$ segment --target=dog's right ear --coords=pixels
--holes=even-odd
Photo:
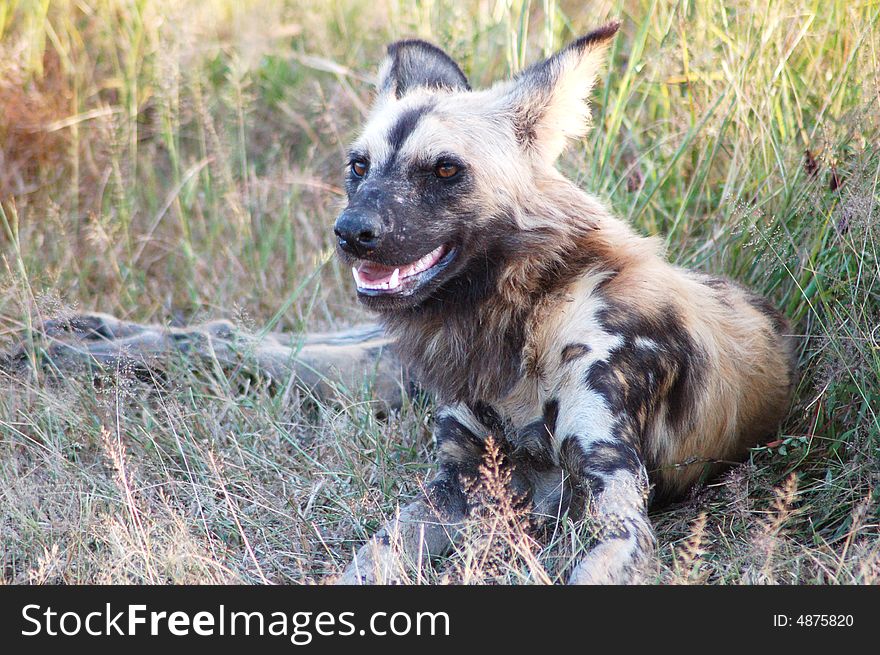
[[[425,41],[413,39],[395,42],[388,46],[387,55],[380,68],[377,85],[380,99],[399,99],[416,88],[445,89],[452,91],[466,91],[471,89],[466,77],[457,64],[441,49]]]

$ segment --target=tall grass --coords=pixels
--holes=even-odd
[[[673,261],[732,277],[767,295],[790,316],[800,337],[801,380],[790,417],[772,444],[753,450],[750,461],[695,491],[691,499],[654,512],[662,550],[657,582],[871,583],[880,576],[880,310],[877,203],[880,174],[880,5],[874,2],[630,1],[565,2],[331,1],[5,0],[0,15],[0,347],[21,338],[40,320],[75,310],[96,309],[139,320],[179,323],[224,316],[255,330],[272,321],[289,330],[332,328],[365,319],[331,255],[330,226],[340,203],[344,147],[370,106],[370,78],[389,40],[413,35],[437,41],[459,60],[476,86],[510,74],[613,15],[625,20],[605,78],[594,95],[594,130],[562,158],[562,169],[646,233],[663,235]],[[365,391],[341,406],[327,406],[181,369],[149,394],[123,371],[98,387],[73,378],[49,385],[38,379],[0,381],[0,579],[19,582],[321,582],[339,571],[353,549],[430,475],[429,408],[414,404],[385,422],[375,419]],[[526,527],[513,509],[489,518],[503,528],[489,537],[475,525],[463,546],[413,581],[540,582],[564,580],[587,535],[579,535],[567,518],[557,525]],[[508,544],[504,562],[487,554],[499,537]]]

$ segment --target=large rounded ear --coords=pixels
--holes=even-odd
[[[600,71],[604,65],[607,51],[621,23],[613,22],[578,39],[547,59],[526,69],[505,88],[500,101],[502,110],[512,118],[517,138],[524,150],[533,152],[542,160],[551,163],[559,156],[569,139],[583,136],[587,133],[590,122],[590,111],[588,99]]]
[[[387,55],[380,68],[377,85],[380,97],[385,98],[400,98],[416,88],[425,87],[433,89],[470,90],[470,86],[466,77],[457,64],[441,49],[425,41],[413,39],[395,42],[388,46]]]

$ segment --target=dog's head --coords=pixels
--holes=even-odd
[[[439,48],[417,39],[392,43],[378,75],[378,96],[361,136],[351,145],[346,170],[347,205],[335,223],[339,257],[353,270],[359,298],[372,308],[385,312],[415,307],[438,295],[438,291],[454,280],[481,280],[504,245],[528,228],[528,218],[521,210],[535,194],[541,194],[541,181],[556,173],[553,164],[568,140],[586,134],[590,115],[587,101],[618,23],[612,23],[579,39],[511,79],[484,90],[472,90],[460,67]]]

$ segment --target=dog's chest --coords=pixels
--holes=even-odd
[[[499,402],[476,402],[468,406],[482,433],[481,438],[492,437],[495,441],[500,441],[508,452],[547,460],[551,458],[553,439],[559,408],[558,399],[538,397],[528,393],[528,397],[509,398]]]

